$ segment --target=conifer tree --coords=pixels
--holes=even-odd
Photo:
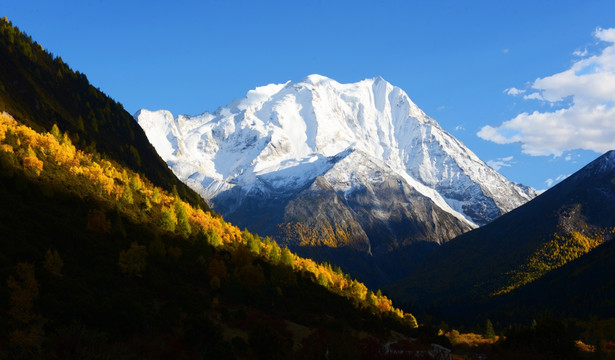
[[[216,229],[211,229],[210,231],[209,238],[210,244],[215,247],[218,247],[222,245],[222,242],[220,238]]]
[[[162,201],[162,197],[158,187],[154,187],[152,194],[152,200],[154,203],[158,204]]]
[[[490,319],[487,319],[485,323],[485,327],[483,336],[486,338],[493,339],[496,337],[496,336],[492,323]]]
[[[256,239],[258,238],[252,234],[246,229],[242,232],[242,237],[246,243],[249,250],[253,253],[257,255],[260,253],[260,240]]]
[[[58,142],[61,142],[62,138],[62,135],[56,123],[54,123],[52,127],[50,132]]]
[[[67,146],[72,146],[72,142],[67,132],[64,132],[64,133],[61,139],[60,143]]]
[[[277,242],[273,241],[272,240],[270,249],[268,254],[269,260],[273,262],[274,263],[278,263],[280,260],[281,254],[281,250]]]
[[[175,208],[175,212],[177,220],[177,228],[176,228],[180,235],[184,238],[188,238],[192,231],[190,223],[189,223],[187,211],[185,207],[179,198],[180,197],[176,197],[174,206]]]
[[[133,204],[134,200],[133,199],[133,194],[130,186],[125,186],[123,191],[121,199],[124,204],[129,204],[127,205]]]
[[[170,232],[174,232],[176,227],[176,220],[174,215],[169,208],[163,208],[161,212],[158,224],[162,230]]]
[[[294,263],[294,260],[291,251],[287,248],[289,247],[285,247],[281,252],[281,255],[280,260],[281,264],[291,267],[293,267]]]
[[[317,280],[320,285],[324,287],[328,287],[328,280],[325,274],[324,273],[320,273],[318,276]]]

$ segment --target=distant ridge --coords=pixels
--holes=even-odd
[[[583,278],[590,283],[588,273],[599,277],[590,281],[602,289],[601,283],[608,283],[609,272],[600,274],[598,269],[609,261],[614,262],[611,240],[615,234],[615,151],[609,151],[536,198],[485,226],[462,235],[434,251],[407,279],[391,284],[388,288],[395,300],[418,306],[436,306],[459,314],[468,309],[483,303],[499,303],[508,299],[520,299],[516,294],[533,294],[543,301],[533,305],[537,312],[549,310],[550,283],[562,295],[566,294],[564,285],[575,271],[585,274]],[[558,316],[577,314],[592,315],[592,308],[577,309],[572,300],[551,298],[558,306]],[[601,312],[594,315],[603,315],[606,308],[615,310],[610,304],[614,303],[615,298],[604,298],[605,303],[597,307]],[[584,269],[582,264],[598,264],[592,270]],[[570,291],[570,299],[577,298],[579,294]],[[582,288],[581,281],[577,281],[574,286]],[[502,301],[492,295],[502,294]],[[594,260],[583,260],[591,256]]]

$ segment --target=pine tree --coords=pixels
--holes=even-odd
[[[485,323],[485,327],[483,336],[486,338],[493,339],[497,336],[496,335],[491,321],[489,320],[491,319],[487,319]]]
[[[286,266],[293,267],[294,263],[294,260],[291,251],[287,248],[289,247],[285,247],[281,252],[280,263]]]
[[[325,274],[324,273],[320,273],[318,276],[317,280],[320,285],[324,287],[328,287],[328,280]]]
[[[247,236],[247,245],[250,251],[256,255],[260,254],[260,248],[261,250],[260,242],[257,238],[253,236],[249,236],[248,238]],[[245,236],[244,239],[246,239]]]
[[[122,194],[121,201],[125,204],[129,204],[127,205],[133,204],[134,200],[133,199],[133,194],[130,186],[125,186]]]
[[[175,205],[175,212],[177,220],[177,230],[182,237],[186,239],[189,237],[192,231],[190,223],[189,223],[187,211],[185,207],[179,198],[180,197],[176,197],[174,207]]]
[[[174,215],[169,208],[164,208],[161,212],[158,224],[162,230],[170,232],[174,232],[175,230],[176,224],[176,220]]]
[[[222,244],[222,242],[220,238],[216,229],[211,229],[210,232],[209,237],[209,241],[212,246],[217,247],[221,246]]]
[[[153,190],[152,195],[152,201],[157,204],[158,204],[162,201],[162,197],[160,192],[158,188],[156,186]]]
[[[272,240],[270,249],[268,254],[269,260],[273,262],[274,263],[278,263],[280,260],[281,254],[281,250],[278,244],[274,241],[273,242]]]
[[[58,142],[61,142],[62,138],[62,135],[56,123],[54,123],[52,127],[50,132]]]

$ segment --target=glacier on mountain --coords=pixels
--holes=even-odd
[[[531,189],[513,184],[485,163],[414,104],[403,90],[378,77],[348,84],[342,84],[321,75],[311,75],[299,81],[266,85],[249,91],[244,98],[238,99],[212,113],[174,118],[170,112],[141,110],[134,116],[160,155],[180,179],[196,190],[216,208],[216,200],[219,195],[239,186],[244,194],[255,192],[277,194],[292,193],[310,185],[317,176],[325,175],[342,159],[352,152],[362,154],[354,157],[356,163],[346,164],[344,170],[328,174],[329,178],[335,177],[336,190],[342,193],[352,192],[357,183],[351,181],[356,172],[366,170],[360,165],[368,160],[376,162],[400,177],[411,187],[434,202],[440,208],[472,226],[484,224],[531,199],[535,194]],[[241,205],[241,199],[235,199],[236,207]]]

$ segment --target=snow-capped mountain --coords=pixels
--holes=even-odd
[[[180,179],[197,191],[219,212],[234,223],[262,234],[280,233],[280,229],[293,230],[288,232],[317,234],[326,246],[331,237],[345,239],[344,244],[372,252],[376,235],[387,240],[378,244],[384,252],[404,241],[424,240],[442,242],[474,227],[485,224],[531,199],[535,192],[512,183],[486,164],[415,105],[404,91],[379,77],[345,85],[319,75],[311,75],[299,81],[259,87],[211,114],[175,117],[168,111],[139,110],[134,116],[160,155]]]

